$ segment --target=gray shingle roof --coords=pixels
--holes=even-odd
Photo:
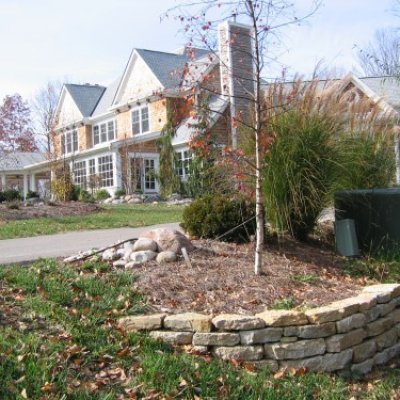
[[[92,114],[92,116],[97,116],[106,113],[112,104],[121,79],[121,77],[119,77],[107,87]]]
[[[379,77],[364,77],[359,79],[365,84],[379,96],[383,98],[386,102],[398,111],[400,111],[400,82],[399,78],[391,76],[383,76]]]
[[[45,154],[37,152],[18,152],[14,153],[11,153],[4,156],[0,159],[0,171],[18,171],[28,166],[45,161]]]
[[[184,52],[174,53],[169,53],[149,50],[141,49],[135,49],[143,59],[158,79],[165,88],[170,89],[181,86],[183,74],[186,64],[192,59]],[[209,52],[208,50],[200,49],[194,49],[194,55],[195,59],[199,59]]]
[[[136,50],[146,63],[160,82],[165,88],[171,88],[179,86],[185,65],[189,58],[185,55],[169,53],[140,49],[136,49]]]
[[[99,101],[106,89],[105,87],[98,85],[92,85],[86,84],[82,85],[74,84],[65,84],[66,89],[68,90],[83,116],[83,117],[87,117],[91,116],[97,105]]]

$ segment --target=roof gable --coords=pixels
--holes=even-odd
[[[87,117],[91,116],[106,89],[105,87],[97,85],[91,85],[87,84],[83,85],[73,84],[66,84],[65,86],[68,91],[76,104],[83,117]]]
[[[65,126],[82,120],[83,115],[76,104],[70,93],[64,85],[61,92],[55,115],[56,117],[57,127]]]

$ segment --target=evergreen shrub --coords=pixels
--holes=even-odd
[[[245,242],[250,241],[251,236],[255,234],[256,230],[255,215],[255,206],[251,203],[247,203],[244,199],[238,198],[233,198],[221,195],[206,195],[197,199],[186,208],[183,213],[183,221],[181,224],[182,228],[192,236],[214,239],[219,238],[223,241],[234,242]]]
[[[95,194],[95,198],[97,201],[101,201],[111,197],[110,193],[105,189],[99,189]]]

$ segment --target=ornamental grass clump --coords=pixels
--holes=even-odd
[[[373,103],[368,99],[359,95],[355,89],[349,89],[347,81],[313,81],[305,83],[299,80],[291,84],[281,84],[271,85],[267,93],[264,120],[271,140],[271,144],[265,156],[264,185],[267,213],[271,224],[280,231],[286,231],[296,239],[305,240],[313,229],[319,214],[323,208],[333,204],[333,195],[336,190],[387,187],[393,180],[395,171],[392,115],[381,110],[379,103]]]

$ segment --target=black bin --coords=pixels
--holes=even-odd
[[[363,253],[375,253],[379,251],[385,252],[394,250],[400,246],[400,189],[371,189],[367,190],[358,190],[340,191],[335,193],[335,218],[337,222],[344,219],[353,219],[355,223],[355,227],[359,246]]]

